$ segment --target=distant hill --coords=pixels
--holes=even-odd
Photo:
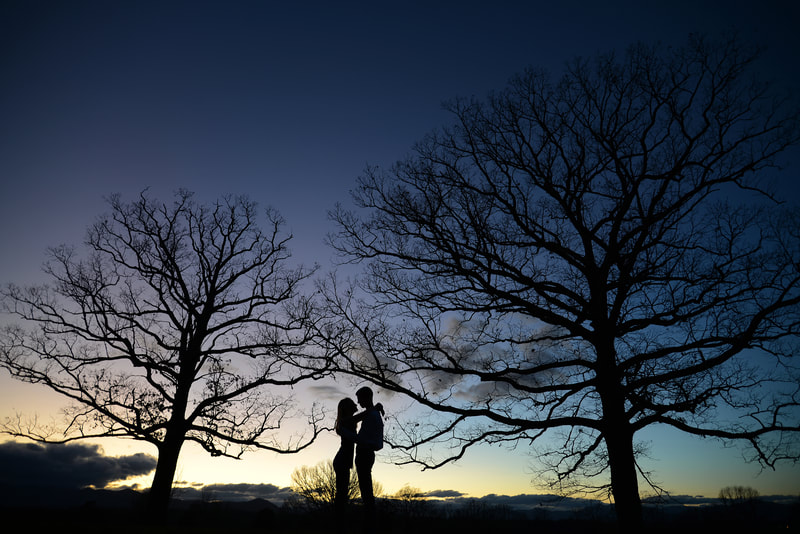
[[[614,528],[613,509],[608,505],[597,505],[580,508],[515,508],[502,501],[494,502],[487,499],[467,499],[462,502],[421,501],[415,504],[394,499],[379,499],[379,514],[385,522],[382,533],[445,534],[457,526],[459,534],[476,532],[507,533],[531,530],[541,533],[570,532],[611,532]],[[132,490],[102,490],[0,485],[0,532],[79,532],[86,534],[113,532],[119,534],[154,532],[144,509],[146,494]],[[174,498],[168,519],[171,533],[228,533],[271,532],[275,534],[325,532],[330,531],[332,518],[330,509],[285,508],[261,498],[244,501],[223,501]],[[800,515],[800,498],[780,502],[760,501],[752,507],[739,508],[714,504],[687,506],[677,502],[657,504],[649,501],[645,507],[645,520],[652,528],[649,532],[686,534],[698,532],[797,532]],[[350,508],[349,516],[357,522],[360,517],[357,501]]]

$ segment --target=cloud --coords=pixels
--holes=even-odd
[[[505,505],[517,509],[528,509],[540,507],[546,507],[550,509],[567,510],[573,510],[597,504],[601,501],[596,500],[568,497],[564,497],[550,494],[521,494],[512,496],[491,494],[480,498],[481,501],[495,505]]]
[[[506,403],[508,408],[513,408],[520,399],[528,396],[516,386],[534,387],[550,380],[556,374],[555,370],[527,372],[538,366],[556,361],[558,353],[565,350],[560,341],[553,341],[560,335],[556,328],[519,314],[508,314],[496,319],[482,320],[464,320],[456,316],[446,317],[439,341],[445,352],[432,352],[426,356],[434,362],[431,367],[454,368],[451,360],[456,360],[461,368],[480,371],[493,370],[502,370],[511,381],[484,381],[475,376],[471,376],[428,368],[418,372],[429,394],[470,404],[475,403],[483,404],[489,397],[499,409]],[[512,344],[506,340],[518,340]]]
[[[349,395],[340,388],[332,385],[313,385],[308,387],[309,392],[315,395],[316,399],[329,400],[333,400],[337,401]]]
[[[434,490],[425,493],[425,497],[432,498],[452,498],[463,497],[465,494],[462,492],[455,490]]]
[[[596,500],[561,496],[550,494],[529,494],[507,495],[490,494],[480,497],[468,497],[456,490],[437,490],[426,493],[426,497],[435,498],[447,498],[441,505],[457,509],[477,504],[489,507],[501,507],[516,511],[527,515],[544,512],[548,513],[553,517],[569,517],[584,510],[591,508],[598,508],[610,511],[609,505]]]
[[[73,444],[65,445],[6,442],[0,444],[0,484],[19,486],[41,486],[65,488],[80,488],[90,486],[101,488],[114,481],[147,474],[155,469],[157,461],[154,457],[142,453],[126,456],[116,457],[104,456],[101,446],[86,444]]]
[[[226,484],[218,483],[208,485],[180,488],[177,495],[180,499],[189,500],[198,499],[234,502],[250,501],[256,499],[262,499],[274,502],[281,503],[294,494],[289,487],[281,487],[271,484],[239,483]]]
[[[696,495],[676,495],[678,494],[659,497],[646,497],[642,499],[643,504],[648,505],[655,505],[663,507],[675,506],[676,507],[690,506],[694,507],[703,506],[714,506],[722,504],[721,498],[715,497]],[[793,504],[798,502],[798,495],[759,495],[757,499],[762,502],[768,502],[776,504]]]
[[[668,495],[670,496],[658,497],[646,497],[642,499],[644,505],[650,504],[662,506],[667,505],[675,505],[680,506],[687,505],[691,506],[712,505],[719,504],[719,499],[715,497],[709,497],[697,495],[696,496],[684,495]]]
[[[377,401],[384,401],[394,396],[393,392],[384,389],[372,384],[364,382],[358,382],[349,387],[343,388],[335,385],[325,384],[317,384],[308,386],[308,390],[317,400],[332,401],[336,403],[343,398],[348,397],[355,400],[355,391],[362,386],[365,385],[372,389]]]

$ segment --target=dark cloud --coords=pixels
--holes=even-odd
[[[493,505],[503,505],[518,509],[528,509],[545,507],[554,510],[577,510],[589,506],[597,505],[600,501],[588,499],[565,497],[549,494],[521,494],[512,496],[491,494],[478,499],[481,501]]]
[[[694,506],[713,505],[719,504],[719,499],[715,497],[680,495],[668,495],[670,496],[656,497],[646,497],[642,499],[643,504],[660,505],[677,505],[681,506],[686,505]]]
[[[454,510],[459,508],[470,507],[476,504],[490,508],[503,508],[515,511],[531,517],[535,514],[546,513],[555,518],[561,518],[570,517],[588,509],[595,509],[604,513],[611,513],[609,505],[593,499],[572,498],[549,494],[531,494],[507,495],[490,494],[479,498],[467,497],[462,493],[456,490],[436,490],[425,495],[434,498],[447,498],[441,504]]]
[[[309,392],[313,394],[315,398],[320,400],[337,402],[343,398],[349,397],[355,400],[355,391],[362,386],[365,385],[372,389],[376,397],[376,401],[382,400],[385,401],[394,397],[394,393],[371,384],[367,383],[354,383],[345,387],[341,387],[333,384],[315,384],[308,387]]]
[[[289,487],[280,487],[270,484],[235,483],[233,484],[211,484],[200,487],[195,486],[178,489],[178,498],[189,500],[198,499],[231,502],[249,501],[256,499],[263,499],[280,504],[294,494]]]
[[[647,505],[668,506],[690,506],[694,507],[703,506],[712,506],[719,505],[723,502],[717,497],[712,497],[697,495],[668,495],[661,497],[647,497],[642,499],[643,504]],[[777,504],[793,504],[798,502],[798,495],[760,495],[758,498],[759,501]]]
[[[337,401],[349,395],[348,394],[342,389],[336,386],[330,385],[321,385],[317,384],[309,387],[308,389],[317,399]],[[354,396],[351,393],[350,396]]]
[[[101,488],[115,481],[146,474],[155,469],[157,460],[153,457],[142,453],[127,456],[115,457],[105,456],[101,447],[97,445],[79,444],[70,444],[66,445],[8,442],[0,444],[0,483],[12,486],[41,486],[65,488],[80,488],[90,486]]]
[[[594,517],[602,516],[613,518],[613,510],[611,505],[598,500],[560,496],[551,494],[487,495],[478,498],[466,497],[456,490],[436,490],[425,494],[429,497],[436,498],[450,497],[442,505],[455,509],[476,503],[490,507],[505,507],[530,517],[537,517],[544,512],[549,518],[560,519],[585,515],[591,513]],[[663,497],[650,497],[642,499],[644,506],[657,506],[666,512],[677,513],[689,507],[719,506],[722,502],[715,497],[680,495],[672,495]],[[758,497],[761,502],[788,506],[796,504],[798,500],[797,495],[767,495]]]

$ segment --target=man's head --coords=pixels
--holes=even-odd
[[[371,408],[373,405],[373,394],[372,390],[368,387],[364,386],[356,392],[356,397],[360,406],[364,408]]]

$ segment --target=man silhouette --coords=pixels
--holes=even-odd
[[[375,501],[373,492],[371,471],[375,460],[375,452],[383,447],[383,422],[379,408],[373,404],[373,391],[368,387],[362,387],[356,393],[357,402],[365,411],[356,439],[355,464],[364,511],[364,532],[374,532],[375,520]]]

